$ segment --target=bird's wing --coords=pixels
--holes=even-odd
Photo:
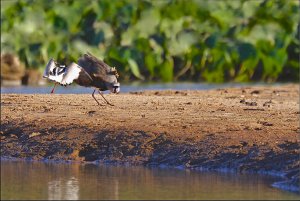
[[[43,77],[53,81],[61,83],[59,82],[61,82],[63,78],[63,74],[58,71],[62,71],[64,69],[58,69],[57,65],[52,57],[47,64],[45,69],[44,72]]]
[[[56,67],[55,63],[52,57],[47,64],[45,69],[44,72],[43,76],[44,78],[48,78],[51,70],[52,69]]]
[[[111,68],[110,66],[101,60],[97,58],[93,55],[90,53],[88,52],[84,55],[85,59],[86,59],[93,63],[95,65],[102,70],[105,70],[107,73],[110,72]]]
[[[118,75],[115,68],[110,67],[109,65],[102,61],[103,60],[98,59],[90,53],[89,52],[85,54],[80,58],[79,57],[78,63],[81,67],[85,69],[92,77],[96,77],[106,82],[110,82],[111,80],[115,80],[117,75]]]
[[[71,64],[66,67],[66,72],[64,74],[62,81],[59,83],[63,85],[71,84],[74,80],[78,79],[81,69],[82,70],[80,66],[79,66],[73,62]]]
[[[63,74],[59,74],[61,75],[50,75],[47,77],[48,79],[56,82],[61,83],[61,82],[63,79]]]
[[[89,81],[93,81],[91,77],[89,75],[82,67],[77,64],[73,62],[71,64],[66,67],[66,72],[64,73],[62,81],[61,80],[60,84],[65,85],[71,84],[74,80],[78,79],[80,76],[84,79],[88,79]]]

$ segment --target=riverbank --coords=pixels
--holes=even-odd
[[[30,94],[1,94],[1,157],[29,158],[35,160],[67,160],[87,162],[123,163],[136,165],[159,166],[163,165],[176,167],[200,169],[233,170],[240,172],[254,172],[283,175],[286,180],[279,187],[291,190],[299,189],[299,155],[300,151],[299,138],[299,85],[290,85],[279,86],[231,88],[205,91],[154,91],[136,92],[114,95],[106,95],[107,99],[116,106],[97,106],[91,95],[66,95],[56,94],[52,95]],[[97,94],[98,100],[102,98]]]

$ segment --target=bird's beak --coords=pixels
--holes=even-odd
[[[113,93],[114,93],[118,94],[120,90],[119,91],[119,87],[114,87],[113,89]]]
[[[115,83],[113,86],[113,93],[114,93],[118,94],[120,91],[120,83]]]

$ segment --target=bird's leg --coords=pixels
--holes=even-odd
[[[107,101],[100,90],[98,90],[99,93],[103,98],[106,102],[108,104],[112,106],[114,106],[114,105]]]
[[[51,94],[55,93],[54,92],[55,87],[56,88],[57,83],[55,83],[55,84],[52,90],[51,89]]]
[[[94,95],[94,94],[96,90],[97,89],[95,89],[92,94],[92,96],[98,104],[99,105],[101,105],[97,100]]]

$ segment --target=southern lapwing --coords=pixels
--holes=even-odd
[[[110,90],[113,93],[119,93],[120,89],[120,83],[116,80],[119,76],[117,72],[115,67],[111,67],[102,61],[91,54],[87,53],[80,57],[77,64],[73,62],[70,65],[66,66],[58,64],[54,59],[50,59],[50,60],[46,66],[43,77],[55,82],[55,84],[51,92],[53,94],[57,83],[64,86],[68,85],[74,82],[81,86],[90,87],[94,87],[95,89],[92,94],[92,96],[99,105],[101,105],[95,97],[94,95],[97,89],[99,94],[103,97],[107,104],[113,105],[107,101],[103,95],[102,91]]]

